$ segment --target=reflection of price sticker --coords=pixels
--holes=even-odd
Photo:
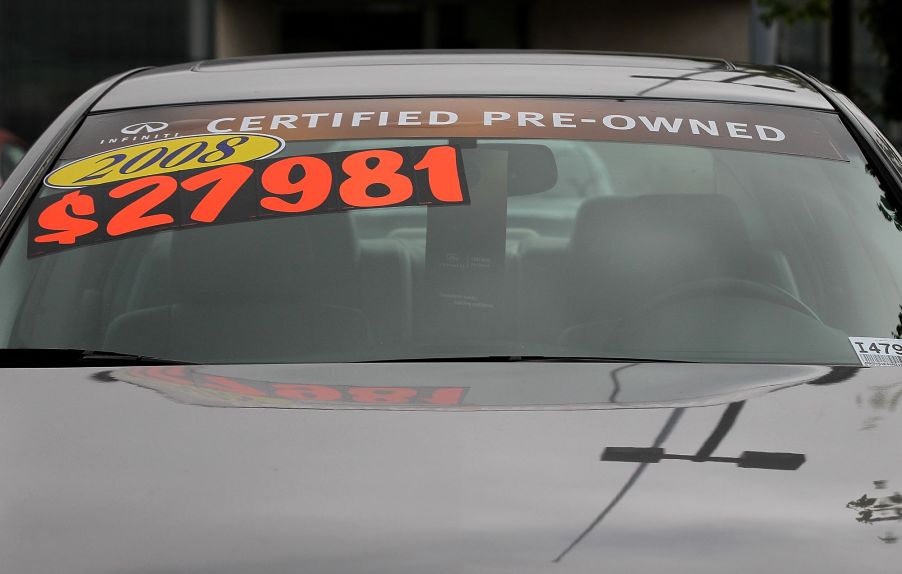
[[[902,367],[902,339],[855,337],[850,337],[849,339],[862,365],[870,367]]]
[[[158,391],[171,399],[188,404],[229,407],[292,408],[326,408],[415,407],[420,408],[461,406],[469,387],[384,387],[277,382],[245,379],[211,373],[185,366],[154,366],[121,369],[111,374],[116,379]]]

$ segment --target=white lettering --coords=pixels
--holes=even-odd
[[[524,112],[520,111],[522,112],[518,112],[518,126],[525,127],[527,123],[531,124],[538,127],[545,127],[541,122],[544,116],[540,113],[532,112]]]
[[[574,128],[576,127],[573,123],[574,113],[553,113],[552,116],[553,126],[556,127]]]
[[[748,139],[753,139],[752,135],[747,135],[747,124],[744,123],[726,122],[726,124],[730,137]]]
[[[265,116],[248,116],[243,118],[240,127],[240,131],[260,131],[264,128],[260,125]]]
[[[695,119],[690,119],[688,120],[691,131],[695,135],[700,135],[700,130],[702,130],[713,136],[719,136],[719,133],[716,122],[712,120],[705,123]]]
[[[639,116],[640,121],[644,124],[649,131],[655,132],[659,132],[662,126],[670,133],[678,133],[679,130],[683,121],[683,118],[675,118],[672,124],[666,118],[658,117],[652,122],[645,116]]]
[[[301,115],[301,117],[309,118],[308,123],[308,128],[316,128],[318,123],[318,119],[321,117],[328,117],[329,113],[306,113]]]
[[[333,117],[332,126],[333,127],[340,127],[343,115],[343,113],[341,112],[336,112]]]
[[[291,114],[287,114],[283,115],[274,115],[270,125],[270,130],[276,130],[282,127],[289,129],[296,129],[294,122],[298,120],[298,116]]]
[[[785,133],[781,130],[772,126],[760,125],[755,126],[760,139],[763,141],[782,141],[786,138]],[[767,135],[766,130],[770,130],[772,132],[772,136],[770,137]]]
[[[412,126],[421,125],[419,118],[421,112],[417,111],[399,111],[398,124],[400,126]]]
[[[431,111],[429,115],[429,125],[448,125],[456,123],[458,120],[458,116],[455,112],[441,111]],[[440,114],[444,115],[445,119],[440,121],[439,116]]]
[[[375,112],[354,112],[352,116],[351,127],[358,127],[361,121],[365,121],[371,119]]]
[[[623,115],[607,115],[602,118],[602,123],[607,127],[611,129],[622,130],[630,130],[634,128],[636,124],[634,119],[631,117]],[[622,119],[625,124],[618,126],[614,124],[614,119]]]
[[[237,118],[228,117],[216,119],[210,122],[207,127],[207,131],[213,133],[228,133],[234,130],[228,128],[224,129],[219,129],[219,124],[223,122],[233,121]]]
[[[484,112],[484,116],[483,125],[488,126],[492,125],[496,121],[505,121],[511,118],[510,114],[506,112],[494,112],[488,111]]]
[[[378,125],[381,126],[385,126],[389,123],[388,122],[389,113],[384,111],[379,113],[379,118]]]

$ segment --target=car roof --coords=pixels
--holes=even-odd
[[[138,71],[112,87],[93,107],[94,112],[129,108],[209,102],[278,99],[435,96],[554,96],[674,99],[772,104],[832,110],[833,106],[803,78],[784,68],[738,64],[718,59],[605,53],[510,51],[424,51],[416,52],[354,52],[288,55],[203,61]]]

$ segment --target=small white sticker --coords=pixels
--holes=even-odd
[[[853,347],[862,365],[870,367],[902,367],[902,339],[857,337],[849,337],[849,340]]]

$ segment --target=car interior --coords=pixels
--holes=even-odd
[[[839,194],[824,194],[826,160],[790,158],[767,154],[682,147],[555,140],[521,142],[481,140],[465,150],[466,174],[474,206],[396,207],[169,231],[81,248],[28,261],[46,291],[26,299],[9,337],[10,346],[83,347],[200,362],[290,362],[366,360],[491,355],[623,357],[736,362],[855,362],[846,333],[862,334],[887,323],[886,310],[899,305],[893,296],[855,279],[863,274],[889,275],[868,253],[872,240],[858,232],[858,218],[888,226],[877,210]],[[476,197],[498,193],[487,189],[491,160],[505,155],[504,210],[487,218]],[[481,227],[499,221],[505,233],[494,248]],[[374,141],[332,142],[326,150],[373,147]],[[847,165],[834,167],[850,185],[863,185]],[[450,248],[465,264],[448,267]],[[794,169],[792,180],[774,169]]]

